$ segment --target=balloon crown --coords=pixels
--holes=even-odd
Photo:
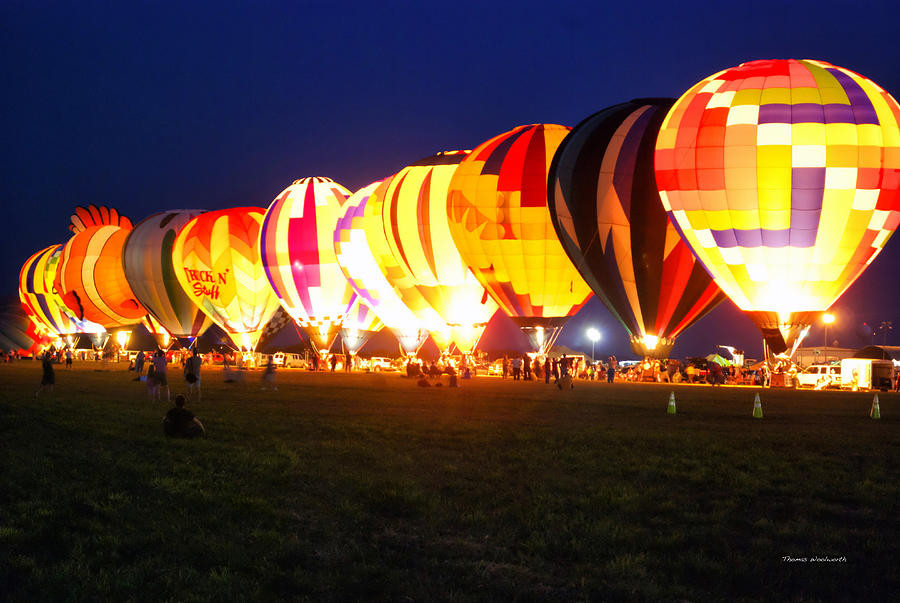
[[[335,181],[328,177],[304,177],[293,182],[294,185],[299,184],[303,184],[311,182],[326,183],[332,183]]]
[[[103,206],[96,206],[92,204],[85,207],[81,206],[77,206],[74,213],[70,218],[69,230],[74,233],[78,233],[94,226],[114,225],[129,229],[133,226],[129,218],[119,214],[116,209]]]

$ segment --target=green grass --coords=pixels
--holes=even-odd
[[[58,368],[56,392],[33,398],[41,374],[38,362],[0,364],[0,599],[15,600],[598,600],[886,600],[900,589],[897,558],[900,396],[880,393],[882,421],[868,419],[872,394],[624,384],[581,383],[568,393],[543,384],[477,378],[458,388],[422,388],[396,375],[350,375],[280,371],[277,392],[261,391],[257,372],[244,384],[224,384],[220,370],[205,370],[203,402],[188,403],[206,425],[209,437],[200,441],[165,440],[160,422],[168,404],[148,401],[145,390],[121,368],[84,363],[69,372]],[[783,557],[847,557],[844,563],[785,563]],[[751,419],[753,394],[761,391],[765,419]],[[678,414],[666,415],[668,393],[676,391]],[[177,371],[172,377],[173,393],[184,389]]]

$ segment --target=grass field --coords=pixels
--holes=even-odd
[[[540,383],[477,378],[458,388],[421,388],[397,375],[353,375],[280,371],[277,392],[261,391],[257,372],[243,384],[224,384],[221,371],[205,368],[203,401],[188,404],[207,426],[207,440],[166,440],[159,424],[168,404],[148,401],[145,388],[122,368],[84,363],[68,372],[58,367],[56,392],[34,399],[41,365],[27,361],[0,366],[0,599],[13,600],[583,600],[889,600],[900,588],[897,548],[900,489],[900,396],[880,394],[882,421],[867,417],[873,394],[625,384],[580,383],[568,393]],[[761,393],[765,419],[750,418],[755,392]],[[668,394],[676,391],[678,414],[666,415]],[[172,392],[185,390],[177,370]]]

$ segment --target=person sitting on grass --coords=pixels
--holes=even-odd
[[[166,437],[195,438],[205,436],[205,430],[203,425],[195,416],[192,412],[184,408],[186,398],[181,394],[177,394],[174,401],[175,406],[168,411],[163,420],[163,427]]]
[[[43,354],[42,359],[42,368],[43,372],[40,386],[34,395],[37,398],[46,387],[52,394],[55,383],[55,374],[50,353],[49,351]]]

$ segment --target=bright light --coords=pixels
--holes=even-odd
[[[644,335],[643,339],[645,347],[649,350],[654,350],[657,345],[659,340],[658,336],[652,335]]]
[[[116,339],[118,343],[120,348],[126,348],[130,335],[130,331],[121,330],[116,333]]]
[[[826,313],[822,315],[822,320],[824,324],[829,325],[827,324],[832,324],[835,320],[834,314]]]
[[[596,342],[601,339],[601,335],[600,331],[592,327],[587,330],[587,336],[592,342]]]
[[[240,333],[239,336],[242,349],[248,352],[252,351],[254,347],[253,343],[248,333]]]

